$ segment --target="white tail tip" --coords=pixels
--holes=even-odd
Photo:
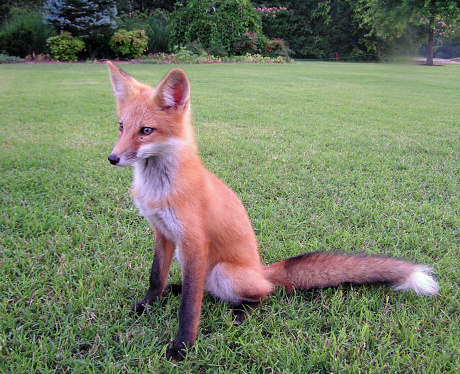
[[[433,270],[429,267],[420,265],[416,267],[415,271],[402,283],[398,284],[393,287],[394,290],[411,290],[415,291],[419,295],[432,295],[437,293],[439,289],[439,285],[436,281],[429,273]]]

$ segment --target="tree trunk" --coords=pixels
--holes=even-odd
[[[433,56],[434,36],[434,30],[430,28],[429,30],[427,48],[427,54],[426,65],[433,66]]]

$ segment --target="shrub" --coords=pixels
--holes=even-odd
[[[175,58],[177,63],[195,63],[198,56],[199,55],[193,52],[194,51],[189,50],[185,47],[180,47],[174,52]]]
[[[286,30],[287,31],[292,29],[293,20],[292,22],[293,11],[284,7],[259,7],[255,9],[261,17],[263,34],[270,38],[278,38],[286,34]]]
[[[229,53],[234,53],[234,46],[239,36],[246,32],[261,33],[261,23],[260,16],[252,6],[248,0],[189,0],[186,6],[178,6],[177,10],[171,14],[170,31],[170,48],[173,49],[177,46],[183,46],[189,43],[194,42],[201,43],[206,50],[216,46],[220,48],[224,48]]]
[[[227,57],[229,54],[226,48],[222,45],[213,45],[208,48],[208,53],[215,56],[222,57]]]
[[[46,42],[48,37],[52,36],[53,32],[52,28],[43,24],[42,19],[41,11],[30,7],[16,8],[12,10],[10,18],[1,25],[0,34],[0,50],[11,56],[25,57],[35,52],[37,54],[49,52]]]
[[[0,51],[4,51],[7,54],[13,56],[24,57],[29,54],[29,50],[28,46],[32,44],[33,37],[33,33],[31,30],[23,29],[14,29],[7,33],[0,33]]]
[[[127,59],[140,58],[146,50],[148,46],[148,38],[144,30],[135,30],[129,31],[122,29],[114,34],[109,43],[111,47],[118,56]]]
[[[169,21],[169,13],[162,9],[156,9],[150,13],[136,11],[129,14],[124,14],[116,21],[120,29],[124,29],[129,31],[137,29],[145,30],[146,34],[148,37],[148,47],[147,49],[148,53],[168,52],[169,50],[168,43],[169,45],[169,31],[168,27]]]
[[[294,61],[287,57],[279,56],[275,58],[259,55],[261,54],[247,54],[243,56],[217,57],[205,52],[200,54],[194,53],[181,46],[175,53],[171,54],[159,53],[155,54],[151,54],[143,58],[139,62],[151,64],[167,64],[178,63],[201,64],[208,64],[224,62],[229,63],[235,63],[239,62],[248,63],[290,63]]]
[[[51,56],[47,54],[38,54],[32,53],[32,55],[30,55],[26,56],[26,61],[37,63],[44,62],[51,62],[52,60]]]
[[[24,62],[25,60],[18,57],[13,56],[9,56],[5,54],[0,53],[0,64],[9,63],[17,63]]]
[[[176,52],[179,50],[184,49],[198,55],[207,53],[205,49],[201,43],[193,42],[189,43],[187,43],[184,47],[180,47],[180,48],[176,50]]]
[[[149,52],[169,52],[169,13],[165,11],[160,9],[156,9],[150,16],[148,19],[148,25],[147,34],[149,37]]]
[[[50,48],[50,53],[53,59],[59,61],[65,61],[70,62],[77,61],[77,54],[85,49],[85,44],[80,38],[74,37],[68,32],[64,32],[57,36],[52,37],[48,38],[47,42]]]
[[[285,57],[289,57],[291,51],[286,44],[284,40],[277,38],[268,41],[265,47],[265,54],[271,57],[279,57],[277,56]]]
[[[53,27],[56,32],[60,32],[64,31],[82,39],[85,44],[85,53],[78,56],[81,58],[101,58],[114,57],[109,46],[109,41],[116,27],[115,21],[117,17],[116,0],[47,0],[43,2],[43,22]]]
[[[255,54],[259,54],[265,57],[276,57],[280,56],[283,57],[288,58],[291,51],[290,50],[282,39],[277,38],[269,40],[263,35],[261,34],[249,32],[246,32],[240,36],[235,44],[234,49],[236,53],[240,55],[249,54],[253,55]]]
[[[259,35],[256,33],[247,31],[238,37],[236,42],[234,46],[234,50],[238,55],[253,54],[259,52]]]

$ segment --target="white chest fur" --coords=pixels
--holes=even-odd
[[[158,230],[167,238],[173,241],[177,245],[179,245],[182,234],[182,228],[179,220],[175,212],[171,207],[167,206],[159,208],[152,208],[148,206],[143,205],[144,202],[139,200],[135,200],[136,205],[139,209],[139,213],[147,219],[151,225],[152,225]]]
[[[143,216],[165,236],[177,244],[179,243],[182,232],[181,224],[174,210],[167,202],[169,197],[174,191],[174,182],[175,176],[179,162],[179,157],[181,142],[176,140],[171,140],[166,143],[158,144],[152,144],[141,147],[137,154],[138,160],[134,165],[134,175],[133,184],[136,191],[135,203],[139,210],[139,214]]]
[[[155,143],[142,146],[137,153],[138,160],[134,165],[134,178],[133,183],[137,190],[141,193],[142,197],[154,202],[159,202],[165,200],[171,193],[173,188],[173,184],[179,161],[179,157],[181,141],[171,140],[167,142],[159,144]]]

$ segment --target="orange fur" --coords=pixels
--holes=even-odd
[[[132,308],[141,314],[145,306],[162,297],[174,250],[182,271],[182,299],[179,314],[179,332],[174,346],[167,351],[167,356],[177,360],[183,358],[186,349],[196,338],[200,314],[202,296],[205,289],[215,296],[233,304],[249,303],[253,306],[272,292],[274,285],[281,285],[291,290],[295,287],[303,289],[329,287],[348,282],[355,283],[388,282],[401,289],[411,288],[421,293],[435,293],[438,285],[427,273],[425,268],[395,259],[318,253],[299,256],[268,266],[262,266],[258,252],[257,241],[250,222],[242,203],[232,190],[204,167],[198,155],[191,124],[190,87],[186,75],[179,69],[172,70],[155,89],[139,82],[109,62],[108,64],[118,107],[120,127],[119,137],[109,158],[110,163],[120,166],[134,165],[133,198],[141,213],[155,230],[155,252],[147,295]]]

